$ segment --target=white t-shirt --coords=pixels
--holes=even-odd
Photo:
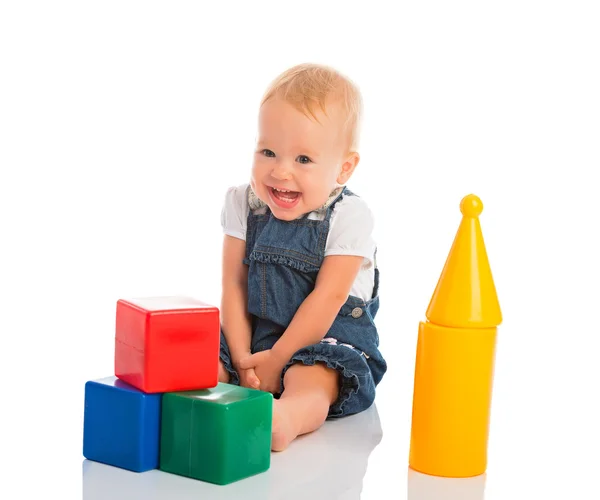
[[[374,219],[371,211],[363,199],[357,196],[344,196],[334,207],[330,221],[330,228],[326,244],[325,255],[351,255],[364,257],[363,263],[349,293],[366,301],[371,300],[374,284],[374,274],[376,243],[373,238]],[[227,190],[221,216],[221,223],[224,234],[244,240],[246,239],[247,218],[249,213],[248,196],[249,184],[238,185]],[[323,219],[324,213],[311,212],[307,218],[316,220]],[[259,209],[254,212],[259,213],[266,209]]]

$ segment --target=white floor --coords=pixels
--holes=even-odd
[[[482,476],[466,479],[439,478],[416,473],[407,467],[409,436],[408,420],[398,412],[399,404],[390,401],[396,386],[390,385],[383,388],[382,402],[362,414],[327,423],[318,432],[299,438],[286,452],[273,454],[271,468],[265,473],[225,486],[218,486],[156,470],[138,474],[86,460],[82,463],[83,500],[193,500],[200,499],[223,500],[317,500],[396,499],[419,500],[503,500],[551,498],[554,492],[559,498],[600,499],[600,479],[598,455],[582,437],[586,436],[586,428],[573,428],[571,452],[580,452],[568,457],[561,445],[562,436],[544,436],[543,430],[554,423],[550,418],[537,429],[522,429],[523,435],[509,428],[491,440],[488,471]],[[516,449],[511,443],[521,440],[522,446]],[[522,436],[530,436],[529,441],[523,440]]]

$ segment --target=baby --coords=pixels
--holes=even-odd
[[[272,451],[283,451],[297,436],[317,430],[327,419],[359,413],[372,405],[376,388],[388,368],[379,350],[379,337],[374,321],[379,305],[379,271],[376,264],[372,214],[364,200],[345,187],[360,160],[357,148],[361,109],[361,96],[353,83],[335,70],[320,65],[302,64],[288,70],[278,77],[264,95],[259,112],[259,134],[249,183],[228,189],[221,220],[224,232],[221,319],[220,381],[268,391],[274,394]]]

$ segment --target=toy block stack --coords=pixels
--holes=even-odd
[[[426,312],[427,320],[419,323],[415,364],[412,418],[409,457],[410,468],[418,472],[438,477],[465,478],[483,475],[487,469],[487,453],[495,361],[497,330],[502,321],[502,314],[479,219],[484,207],[481,199],[471,193],[461,200],[460,207],[462,218]]]
[[[117,300],[115,330],[114,375],[85,383],[83,454],[85,458],[135,472],[143,472],[155,469],[212,483],[224,485],[264,472],[270,468],[272,412],[273,397],[270,393],[218,382],[218,369],[220,334],[220,314],[218,308],[189,297],[149,297],[129,300]]]

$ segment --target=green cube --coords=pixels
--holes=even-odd
[[[163,394],[162,403],[160,455],[160,470],[216,484],[225,485],[266,471],[270,468],[273,397],[270,393],[229,384],[220,383],[214,388],[193,391],[171,392]]]

